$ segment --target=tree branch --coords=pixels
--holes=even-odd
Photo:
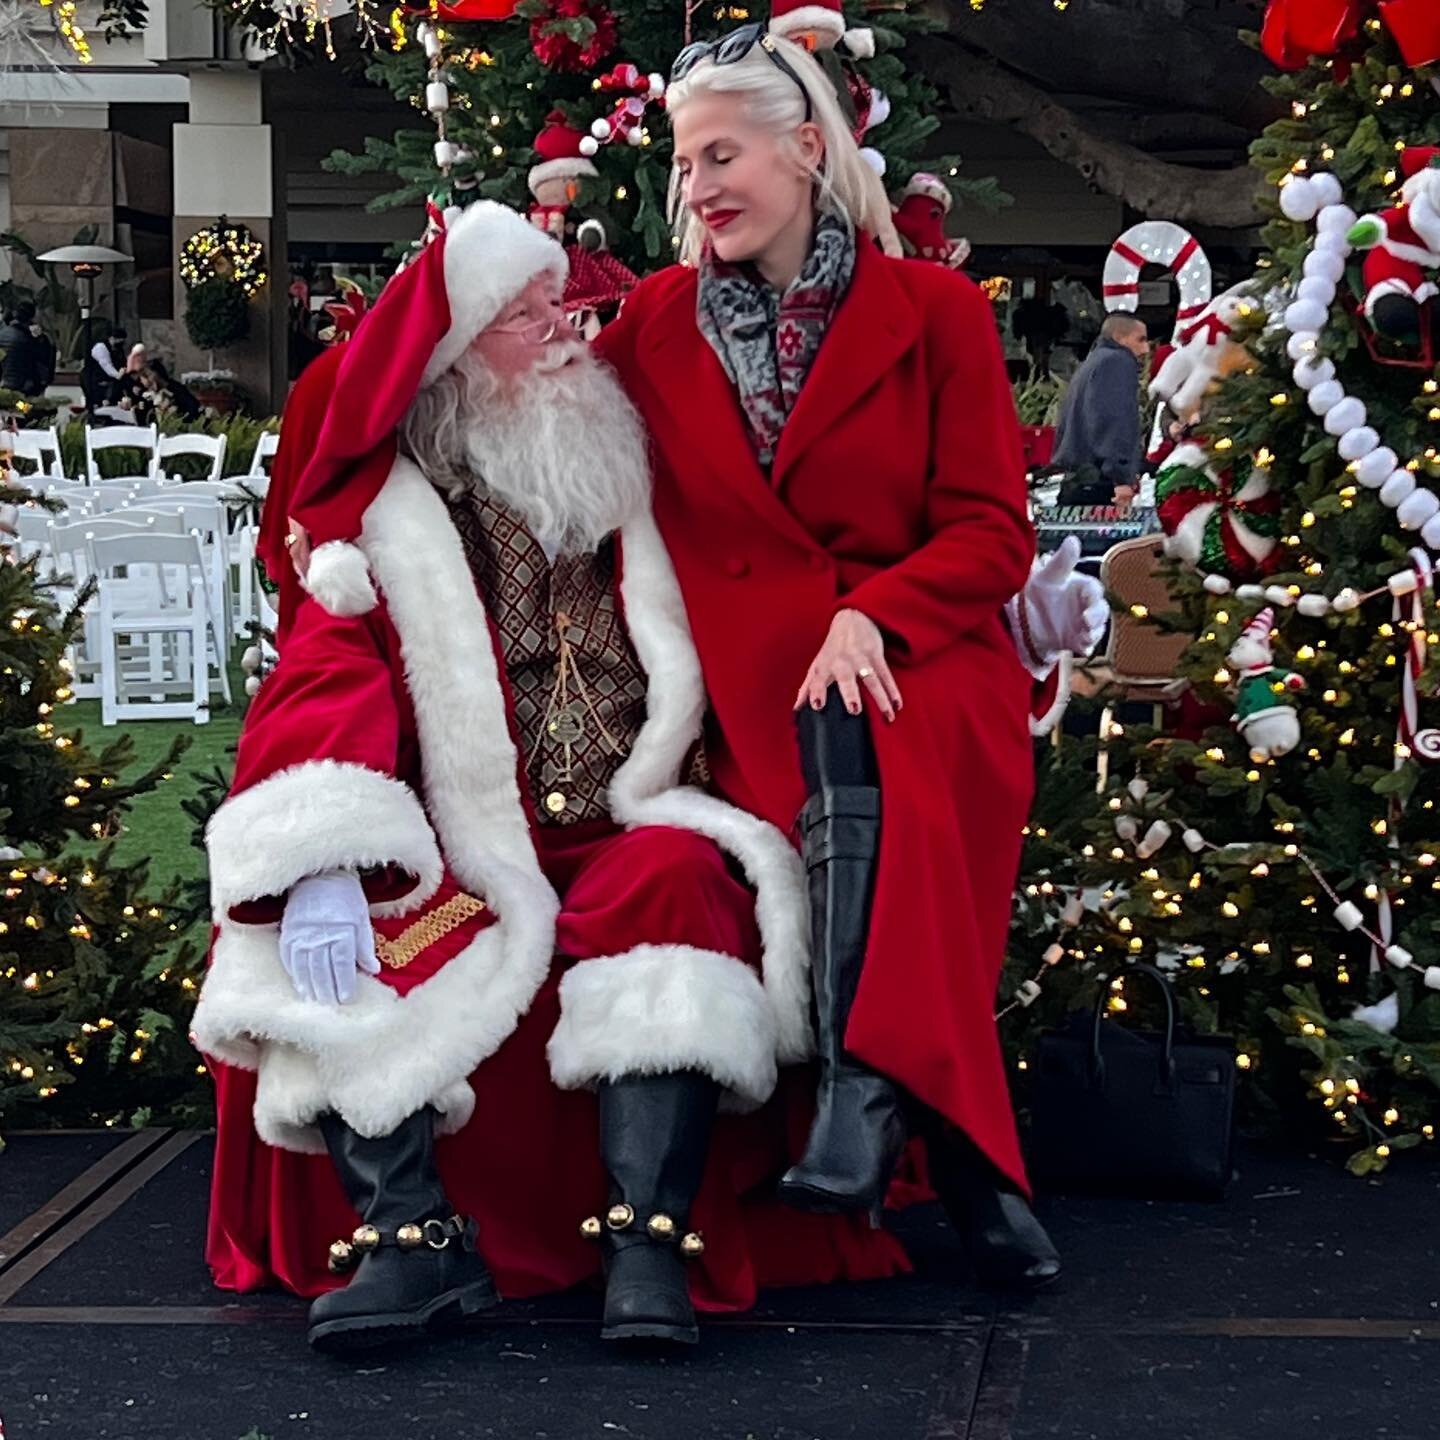
[[[956,43],[938,39],[920,52],[920,66],[947,96],[959,115],[1013,127],[1035,139],[1055,158],[1075,169],[1100,191],[1118,197],[1145,216],[1225,228],[1255,226],[1263,217],[1258,204],[1259,177],[1249,164],[1217,171],[1167,163],[1127,144],[1107,138],[1066,107],[1054,102],[1044,91],[994,61],[974,55]]]

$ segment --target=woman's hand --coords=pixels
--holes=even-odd
[[[307,576],[311,550],[308,532],[297,522],[290,518],[288,526],[288,533],[284,541],[293,567],[298,577],[303,583]]]
[[[816,710],[824,708],[826,692],[832,683],[837,684],[850,713],[859,714],[862,708],[861,689],[862,684],[888,721],[893,721],[902,705],[901,696],[885,657],[883,639],[879,630],[869,618],[857,610],[845,609],[835,615],[825,641],[811,665],[795,699],[794,708],[798,710],[807,702]]]

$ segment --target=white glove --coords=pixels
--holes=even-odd
[[[281,922],[280,947],[281,962],[301,999],[343,1005],[355,999],[358,969],[372,975],[380,973],[367,901],[359,877],[350,871],[326,872],[300,880],[289,892]]]
[[[1036,680],[1044,680],[1064,650],[1085,657],[1095,651],[1111,613],[1100,581],[1073,568],[1082,553],[1078,538],[1071,535],[1049,556],[1037,558],[1023,592],[1024,624],[1020,612],[1020,595],[1006,605],[1007,620],[1021,661]]]

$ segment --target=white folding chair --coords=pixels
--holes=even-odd
[[[208,723],[211,689],[217,682],[227,701],[231,698],[222,660],[217,664],[218,676],[212,680],[209,636],[216,628],[210,611],[204,559],[198,534],[172,535],[134,533],[89,541],[90,563],[100,578],[97,635],[103,725],[113,725],[122,720],[154,718],[190,718],[195,725]],[[130,603],[131,592],[118,587],[112,572],[123,567],[127,572],[153,565],[159,577],[178,569],[184,576],[183,593],[171,602],[148,608]],[[121,638],[158,640],[162,664],[158,676],[153,666],[136,675]],[[178,700],[164,698],[178,693],[186,696]]]
[[[102,451],[119,449],[143,452],[145,469],[143,473],[148,474],[153,470],[158,442],[157,426],[117,425],[86,429],[86,478],[92,484],[102,477],[96,458]]]
[[[31,482],[37,477],[64,479],[58,431],[54,427],[46,429],[30,429],[0,434],[0,449],[7,449],[14,458],[32,463],[37,468],[28,475],[20,475],[21,482]]]
[[[272,460],[278,449],[279,441],[279,432],[262,432],[258,438],[247,474],[253,478],[263,477],[268,478],[268,471],[265,461]]]
[[[185,530],[199,531],[209,578],[212,612],[218,622],[217,639],[222,666],[228,663],[230,641],[233,631],[235,606],[230,569],[229,525],[226,507],[221,500],[205,494],[191,494],[191,485],[181,485],[168,488],[150,496],[139,497],[125,507],[125,514],[174,514],[180,516]],[[196,488],[209,482],[196,482]]]
[[[214,482],[220,480],[226,451],[226,437],[195,432],[160,437],[152,465],[152,472],[157,478],[175,476],[168,462],[181,455],[199,456],[209,460],[209,469],[203,480]]]
[[[68,515],[64,520],[49,519],[47,542],[53,574],[62,582],[57,598],[62,604],[77,595],[94,572],[89,547],[91,540],[130,535],[161,534],[182,535],[186,533],[179,517],[165,514],[141,516],[89,515],[73,518]],[[86,608],[79,640],[67,651],[72,675],[71,688],[77,698],[95,698],[99,693],[99,664],[95,630],[98,602],[93,596]],[[134,581],[134,588],[144,587],[146,603],[163,602],[160,576],[143,576]]]

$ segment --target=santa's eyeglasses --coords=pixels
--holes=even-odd
[[[487,333],[498,334],[516,335],[535,345],[544,345],[552,339],[565,323],[563,319],[541,319],[543,320],[514,322],[507,325],[492,325]]]
[[[675,84],[685,79],[702,60],[710,59],[718,66],[738,63],[758,44],[774,63],[800,90],[804,103],[804,122],[813,119],[810,95],[800,76],[779,50],[773,37],[762,23],[752,22],[740,27],[717,41],[696,41],[681,50],[672,65],[668,83]]]

